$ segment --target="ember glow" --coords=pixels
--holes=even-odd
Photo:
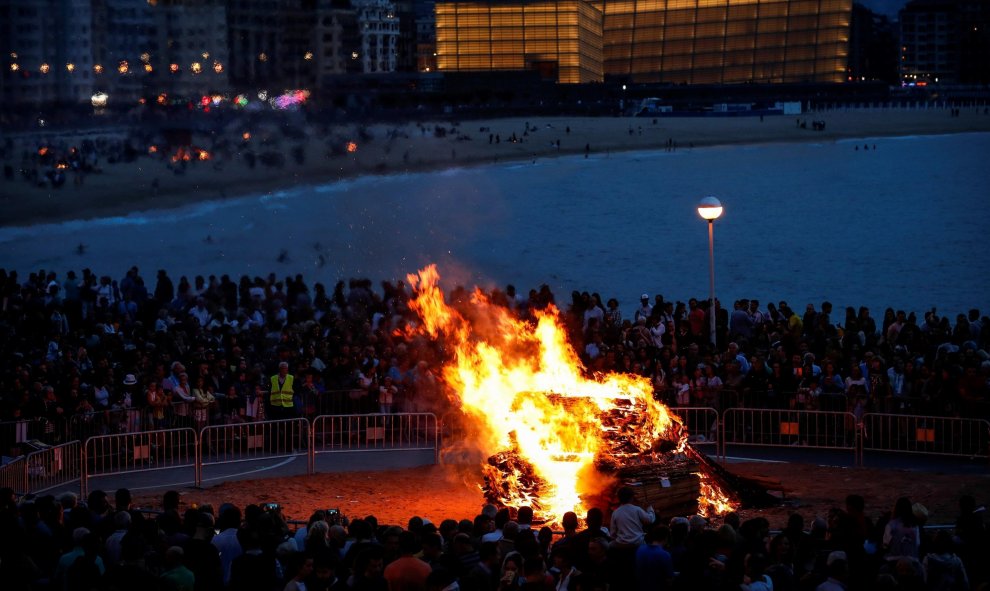
[[[575,511],[582,515],[587,508],[583,498],[603,492],[614,483],[595,468],[596,463],[622,457],[650,458],[664,444],[668,453],[683,451],[687,438],[679,419],[654,398],[649,380],[637,376],[609,373],[589,377],[573,347],[568,343],[558,311],[552,306],[536,314],[535,324],[518,319],[506,309],[491,302],[480,290],[474,290],[466,315],[445,303],[436,267],[432,265],[407,278],[415,293],[409,304],[423,323],[412,330],[443,339],[448,357],[441,374],[453,404],[461,410],[486,455],[507,454],[519,459],[507,474],[488,474],[499,480],[503,505],[532,505],[545,521],[558,521],[564,512]],[[527,463],[541,482],[536,495],[525,483],[533,479],[517,466]]]
[[[738,504],[728,495],[723,491],[713,479],[703,472],[696,473],[700,479],[701,494],[699,497],[699,514],[707,518],[725,514],[736,509]]]

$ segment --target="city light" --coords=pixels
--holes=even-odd
[[[267,54],[263,52],[259,54],[258,59],[262,62],[267,62],[268,58]]]
[[[275,98],[272,102],[272,106],[279,110],[283,110],[302,104],[309,98],[310,92],[307,90],[296,90],[294,91],[289,91]]]
[[[93,94],[91,98],[91,102],[92,106],[96,108],[100,108],[105,107],[108,101],[108,95],[103,92],[98,92]]]
[[[214,62],[213,67],[214,73],[219,74],[223,72],[223,65],[219,62]]]
[[[313,58],[313,53],[309,51],[307,51],[304,55],[304,59],[307,60],[312,60]]]
[[[179,65],[175,63],[171,63],[169,67],[170,72],[174,74],[175,73],[177,73],[179,69]]]
[[[153,67],[149,64],[145,64],[144,66],[144,70],[149,73],[153,71]]]
[[[75,68],[75,65],[71,62],[66,64],[66,68],[69,73],[74,72]]]
[[[202,66],[199,62],[195,62],[191,64],[191,71],[195,74],[200,74],[202,70]]]
[[[146,52],[145,52],[140,55],[141,62],[148,63],[150,59],[150,54]]]
[[[204,60],[208,59],[210,55],[209,52],[203,52],[201,55]]]
[[[161,105],[165,105],[167,98],[167,93],[163,93],[158,95],[157,99],[157,103]]]
[[[50,68],[49,64],[45,63],[42,63],[40,67],[40,71],[42,74],[46,74],[49,72]]]
[[[10,66],[10,70],[14,72],[18,71],[20,68],[18,64],[16,63],[12,63]]]
[[[123,75],[123,74],[127,74],[129,71],[129,65],[127,61],[123,60],[119,63],[118,68],[118,72]]]
[[[102,74],[104,70],[104,67],[100,64],[95,64],[93,67],[94,73],[98,74]]]
[[[10,55],[11,59],[18,59],[18,54],[15,52],[11,52]]]

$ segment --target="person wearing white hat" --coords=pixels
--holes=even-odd
[[[634,318],[636,320],[643,319],[647,319],[651,316],[653,309],[652,305],[650,303],[650,297],[648,293],[643,293],[640,298],[641,306],[636,310]]]

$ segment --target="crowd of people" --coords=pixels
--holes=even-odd
[[[985,558],[990,549],[984,509],[971,496],[961,496],[955,527],[925,528],[926,508],[901,496],[888,513],[866,516],[864,497],[852,495],[824,516],[815,516],[807,529],[804,516],[793,512],[785,523],[774,524],[761,516],[743,521],[733,512],[712,523],[700,516],[662,516],[638,504],[633,488],[619,488],[615,505],[608,511],[591,507],[581,521],[574,512],[564,514],[557,530],[535,522],[532,507],[503,508],[487,505],[472,519],[445,519],[436,524],[418,516],[401,525],[382,524],[373,516],[349,519],[335,509],[317,510],[293,531],[277,503],[251,504],[242,509],[230,503],[184,507],[178,491],[165,492],[159,512],[137,510],[127,489],[118,489],[112,500],[98,489],[82,501],[73,494],[17,499],[9,488],[0,491],[0,580],[8,591],[104,591],[142,589],[148,591],[280,591],[656,591],[664,589],[770,591],[889,589],[920,591],[987,589],[989,576]]]
[[[411,336],[402,328],[415,319],[407,304],[411,291],[401,282],[383,282],[377,292],[369,280],[340,281],[330,290],[320,282],[309,286],[301,275],[256,277],[172,277],[163,269],[149,282],[135,266],[118,279],[86,269],[61,276],[44,269],[24,277],[0,268],[0,425],[29,424],[36,438],[59,437],[69,417],[83,418],[88,425],[118,431],[243,421],[347,412],[444,411],[445,398],[437,371],[445,360],[442,342]],[[888,309],[877,322],[867,308],[847,308],[839,323],[828,301],[799,313],[784,302],[763,306],[756,300],[739,300],[728,310],[715,301],[716,347],[711,347],[709,305],[692,297],[686,304],[644,294],[636,309],[623,311],[617,299],[576,292],[562,305],[546,285],[523,294],[510,285],[484,294],[494,303],[512,310],[523,319],[554,304],[588,370],[635,373],[651,380],[658,395],[671,405],[727,407],[820,408],[830,398],[849,410],[987,417],[990,320],[974,309],[951,320],[929,309],[920,322],[914,313]],[[452,307],[466,309],[472,305],[469,291],[459,285],[447,295]],[[2,433],[8,446],[13,430]],[[112,413],[119,421],[100,420]]]

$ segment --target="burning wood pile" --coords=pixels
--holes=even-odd
[[[567,510],[583,514],[590,505],[606,506],[618,484],[627,483],[642,487],[644,500],[663,512],[690,513],[692,498],[699,511],[723,512],[731,508],[734,500],[719,492],[720,479],[687,448],[687,437],[681,421],[654,397],[650,382],[644,377],[614,373],[589,375],[569,342],[556,308],[537,311],[535,321],[522,320],[475,289],[465,315],[445,302],[434,265],[406,277],[414,293],[408,304],[421,321],[409,327],[410,336],[421,335],[443,342],[446,356],[440,376],[450,401],[471,434],[471,445],[485,456],[483,491],[490,502],[505,506],[532,506],[545,522],[557,522]]]
[[[637,438],[640,420],[638,415],[644,411],[628,399],[617,399],[615,406],[602,414],[603,445],[594,461],[594,472],[585,475],[611,484],[601,488],[598,494],[588,495],[590,504],[607,505],[619,486],[632,486],[638,490],[638,503],[653,506],[660,515],[721,514],[739,505],[739,496],[724,492],[728,483],[723,475],[712,469],[712,463],[693,449],[685,446],[686,433],[682,430],[673,432],[672,437],[656,439],[645,452]],[[533,465],[521,455],[516,444],[489,457],[483,469],[484,483],[482,489],[487,501],[500,507],[518,503],[532,506],[539,516],[545,509],[542,499],[548,497],[554,486],[539,475]],[[566,408],[575,404],[575,399],[549,393],[548,400]],[[576,464],[578,458],[561,457],[562,461],[572,460]]]

